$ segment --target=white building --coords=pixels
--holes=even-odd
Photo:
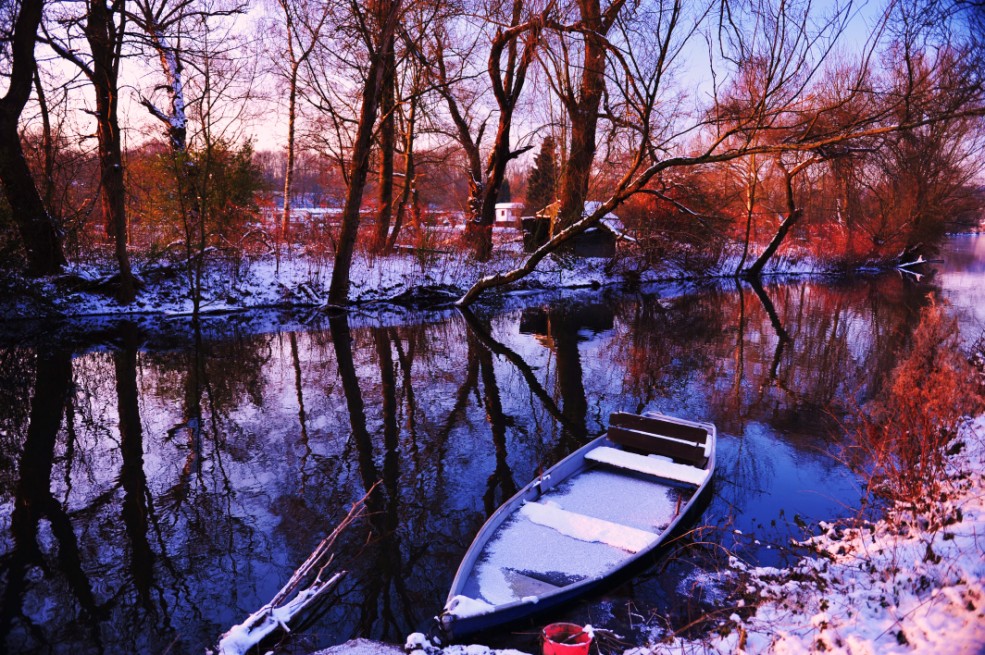
[[[521,216],[524,206],[522,203],[497,203],[495,206],[495,218],[494,227],[499,228],[514,228],[519,229]]]

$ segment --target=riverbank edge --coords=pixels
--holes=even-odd
[[[347,307],[331,306],[327,300],[332,261],[299,256],[278,261],[271,257],[212,263],[201,275],[198,307],[192,302],[187,270],[179,264],[156,264],[135,267],[140,286],[134,303],[122,305],[113,297],[116,276],[111,265],[69,266],[62,275],[31,279],[11,273],[0,274],[0,321],[67,319],[218,316],[261,310],[364,311],[380,308],[392,310],[450,309],[478,279],[511,269],[518,261],[516,253],[502,252],[493,260],[481,264],[467,258],[447,258],[423,263],[409,254],[357,259],[352,269],[352,286]],[[488,291],[477,300],[478,305],[502,304],[504,298],[521,294],[583,289],[626,288],[673,283],[696,283],[742,279],[734,274],[735,263],[725,262],[702,270],[666,264],[655,266],[637,252],[609,258],[587,258],[551,255],[532,273],[511,284]],[[762,281],[804,277],[844,277],[882,274],[896,268],[893,262],[879,262],[848,269],[822,265],[807,259],[781,257],[762,275]]]

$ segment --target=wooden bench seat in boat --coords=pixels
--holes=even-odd
[[[669,457],[678,463],[703,468],[707,464],[708,456],[708,449],[705,444],[699,444],[645,431],[640,429],[616,426],[610,426],[607,433],[608,439],[632,452],[645,455],[654,454]]]
[[[589,451],[584,457],[590,461],[665,479],[700,486],[711,475],[711,471],[704,468],[668,461],[664,459],[634,453],[605,446],[600,446]]]
[[[609,425],[630,429],[692,443],[703,446],[707,443],[708,434],[705,429],[681,424],[654,417],[637,415],[620,412],[615,412],[610,415]]]

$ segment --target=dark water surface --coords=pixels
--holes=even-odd
[[[945,264],[919,281],[899,273],[853,280],[797,280],[755,288],[730,282],[706,286],[654,288],[646,293],[580,292],[549,301],[513,299],[505,309],[398,316],[361,313],[339,318],[256,315],[210,320],[197,327],[183,321],[113,322],[97,325],[5,326],[17,335],[0,342],[0,649],[8,653],[203,653],[226,629],[266,603],[365,490],[382,481],[369,503],[373,516],[345,534],[335,565],[348,571],[323,616],[287,647],[299,652],[361,636],[400,642],[439,611],[458,562],[485,517],[538,471],[603,431],[610,412],[655,410],[716,423],[720,434],[719,466],[711,504],[680,548],[642,575],[569,610],[569,618],[615,628],[635,642],[662,626],[665,613],[677,628],[715,606],[717,589],[707,582],[730,552],[757,563],[782,564],[801,524],[857,513],[861,493],[856,477],[839,462],[844,440],[840,417],[877,389],[932,297],[945,296],[971,341],[985,322],[985,237],[959,237],[948,243]]]

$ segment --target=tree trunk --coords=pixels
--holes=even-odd
[[[0,100],[0,179],[27,257],[28,275],[39,276],[58,273],[65,262],[60,234],[40,195],[23,152],[18,127],[20,116],[29,98],[36,67],[34,55],[34,44],[42,13],[42,0],[23,0],[15,22],[11,48],[12,64],[7,92]]]
[[[775,235],[761,255],[757,259],[744,273],[744,277],[751,279],[760,277],[764,268],[780,246],[792,227],[799,221],[803,213],[802,209],[796,209],[787,216],[780,225]]]
[[[385,45],[393,45],[392,37],[396,29],[401,0],[390,0],[380,15],[380,49],[370,54],[370,63],[363,89],[360,114],[356,137],[352,150],[349,174],[349,185],[343,210],[341,230],[328,297],[330,304],[343,305],[347,303],[350,284],[350,271],[357,237],[360,218],[359,212],[367,178],[373,131],[382,92],[384,69],[388,54]]]
[[[559,194],[559,208],[557,216],[551,227],[551,236],[575,223],[582,217],[587,196],[590,177],[596,151],[596,139],[599,109],[605,89],[605,46],[603,38],[610,28],[613,20],[602,15],[599,0],[580,0],[579,5],[582,26],[586,28],[583,41],[583,63],[578,97],[564,100],[568,110],[571,137],[568,158],[564,165]],[[614,16],[623,3],[616,1],[610,6],[606,13]]]
[[[410,99],[408,115],[405,122],[404,149],[405,162],[403,184],[401,195],[394,218],[394,225],[386,244],[386,250],[390,252],[394,249],[404,222],[404,218],[409,203],[411,203],[414,226],[420,228],[418,217],[418,200],[416,186],[416,167],[414,145],[416,126],[418,100],[416,96]]]
[[[133,301],[136,291],[127,248],[128,243],[124,171],[118,115],[118,77],[123,28],[114,24],[109,8],[102,2],[90,3],[85,30],[85,34],[92,54],[91,81],[95,89],[98,153],[100,165],[101,203],[108,232],[114,239],[119,275],[117,298],[121,303],[127,304]]]
[[[756,200],[756,192],[758,179],[758,175],[755,165],[755,155],[751,155],[748,161],[746,193],[746,223],[743,244],[743,251],[738,265],[736,268],[736,276],[742,271],[749,253],[749,249],[752,229],[752,225]]]
[[[479,146],[486,124],[482,123],[474,140],[471,133],[469,123],[462,114],[454,97],[447,89],[448,81],[444,62],[440,53],[436,59],[441,86],[439,90],[446,100],[458,134],[458,140],[465,150],[469,161],[468,169],[470,194],[467,202],[465,240],[480,261],[488,260],[492,250],[492,227],[495,220],[495,206],[509,161],[527,151],[532,146],[514,151],[510,146],[510,135],[513,114],[525,81],[527,71],[534,58],[540,39],[540,32],[546,19],[546,13],[535,16],[523,22],[524,6],[522,0],[513,0],[509,29],[499,29],[494,38],[487,63],[487,70],[499,111],[497,132],[483,171],[479,150]],[[504,50],[506,55],[505,67],[502,61]],[[439,38],[438,49],[443,47]],[[523,39],[522,50],[518,42]]]
[[[784,169],[786,198],[788,213],[787,217],[782,221],[773,238],[759,257],[743,274],[747,279],[759,278],[764,268],[780,246],[792,227],[799,221],[803,214],[803,209],[797,207],[793,188],[793,180],[795,176],[809,165],[814,162],[814,158],[798,165],[789,172]]]
[[[495,205],[505,175],[507,163],[511,159],[510,138],[513,109],[513,102],[500,105],[500,117],[496,137],[487,159],[485,181],[475,200],[476,215],[467,223],[466,237],[473,249],[474,254],[479,261],[487,261],[492,255],[492,230],[495,219]]]
[[[298,70],[297,65],[292,64],[289,93],[287,148],[287,158],[283,194],[283,208],[280,233],[280,242],[288,246],[291,214],[291,200],[290,195],[292,190],[295,161],[295,141]],[[277,251],[279,260],[280,247]]]
[[[35,70],[34,79],[34,84],[38,99],[38,107],[42,122],[43,184],[41,191],[43,205],[52,212],[54,193],[54,174],[55,166],[53,133],[50,118],[50,112],[46,95],[37,70]]]
[[[373,245],[373,251],[379,253],[385,251],[392,216],[393,194],[394,155],[396,144],[395,114],[396,106],[395,90],[396,80],[396,64],[394,50],[394,35],[390,35],[391,42],[385,47],[388,51],[384,67],[380,108],[380,157],[378,213],[377,229]]]

